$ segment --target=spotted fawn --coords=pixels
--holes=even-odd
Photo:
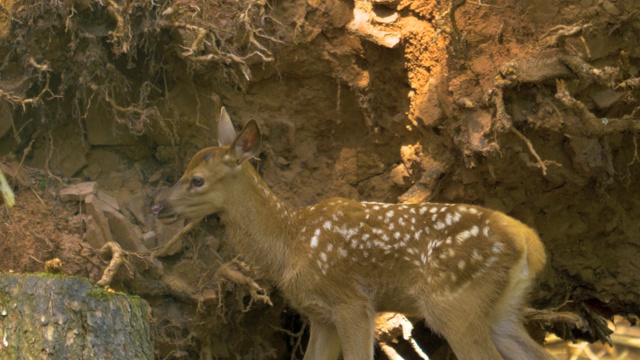
[[[344,198],[331,198],[312,206],[294,209],[282,202],[262,180],[247,160],[259,154],[261,140],[260,130],[255,120],[249,121],[238,136],[227,113],[223,107],[218,127],[219,146],[202,149],[192,158],[185,173],[175,185],[158,196],[153,211],[163,222],[198,218],[217,213],[226,227],[228,240],[247,261],[256,266],[274,283],[291,306],[310,319],[310,337],[304,359],[338,359],[341,352],[345,360],[373,360],[374,342],[374,318],[377,312],[397,312],[424,319],[429,327],[446,338],[459,360],[530,359],[554,359],[528,336],[522,325],[520,315],[526,293],[534,277],[544,266],[546,259],[543,245],[534,231],[522,223],[500,212],[471,205],[426,203],[414,204],[393,204],[356,201]]]

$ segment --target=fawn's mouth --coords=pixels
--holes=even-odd
[[[179,220],[179,216],[173,211],[169,208],[165,208],[163,205],[157,204],[159,205],[155,205],[151,208],[151,212],[162,222],[166,224],[169,224]]]

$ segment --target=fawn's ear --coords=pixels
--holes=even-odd
[[[238,164],[239,164],[259,154],[261,143],[261,136],[259,128],[255,120],[251,119],[244,127],[232,145],[229,151],[235,155]]]
[[[232,123],[228,114],[226,111],[225,107],[222,107],[218,124],[218,146],[231,146],[236,138],[237,136]]]

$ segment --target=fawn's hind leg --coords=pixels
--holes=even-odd
[[[310,337],[303,360],[337,360],[340,354],[341,347],[340,340],[338,336],[337,330],[334,324],[312,320],[310,326]]]
[[[555,359],[552,355],[547,352],[542,346],[537,343],[530,337],[517,316],[512,313],[499,320],[494,326],[493,331],[493,339],[494,343],[505,360],[551,360]]]
[[[498,360],[503,359],[492,341],[490,328],[484,323],[469,321],[466,327],[462,328],[455,326],[442,328],[437,330],[443,335],[451,347],[458,360]]]
[[[342,346],[343,360],[373,360],[374,350],[374,319],[375,313],[369,304],[365,302],[356,302],[352,304],[339,305],[334,308],[336,325]]]

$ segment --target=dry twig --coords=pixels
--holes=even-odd
[[[168,241],[160,247],[152,251],[152,257],[162,257],[170,255],[171,249],[183,236],[195,228],[202,220],[201,218],[194,220],[188,224]]]

